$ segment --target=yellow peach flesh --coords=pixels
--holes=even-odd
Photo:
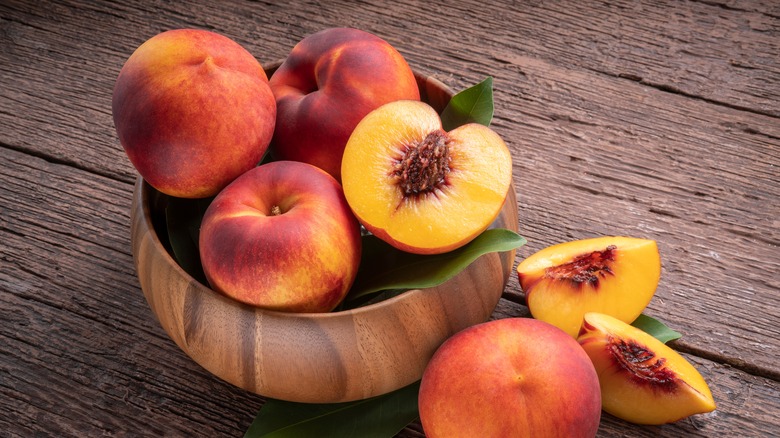
[[[526,301],[533,316],[561,328],[575,338],[586,312],[598,312],[607,314],[629,323],[638,317],[652,299],[660,279],[661,265],[659,252],[655,241],[628,237],[600,237],[557,244],[544,249],[523,260],[517,268],[521,285],[526,294]]]
[[[499,213],[511,183],[511,156],[502,139],[489,128],[474,124],[464,125],[445,134],[450,156],[449,171],[444,182],[434,190],[414,196],[406,196],[393,172],[409,145],[419,144],[432,132],[443,131],[438,114],[426,103],[411,101],[397,101],[383,106],[366,116],[351,134],[342,161],[342,180],[347,200],[355,213],[370,231],[403,249],[421,253],[445,252],[465,244],[486,228]]]
[[[710,412],[716,408],[710,389],[701,374],[680,354],[645,332],[608,315],[588,312],[585,317],[578,341],[591,359],[599,377],[602,395],[602,403],[605,411],[619,418],[638,424],[665,424],[696,414]]]

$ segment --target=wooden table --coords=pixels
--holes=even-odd
[[[691,360],[709,382],[719,408],[715,412],[660,427],[638,427],[604,414],[598,436],[769,436],[780,431],[780,249],[780,4],[775,1],[719,0],[681,2],[646,0],[597,1],[399,2],[290,2],[285,7],[272,2],[47,2],[2,1],[0,11],[0,436],[242,436],[264,400],[216,379],[184,355],[159,327],[140,291],[130,252],[129,214],[135,173],[117,140],[111,116],[111,91],[120,67],[137,46],[158,32],[187,26],[212,30],[236,39],[264,64],[282,58],[302,37],[327,27],[351,26],[378,34],[396,47],[414,68],[459,90],[493,75],[496,106],[493,127],[512,147],[521,232],[530,242],[518,254],[518,260],[553,243],[601,235],[627,235],[658,240],[663,262],[661,284],[647,312],[685,335],[670,344]],[[493,317],[529,316],[517,280],[513,277]],[[402,431],[401,436],[423,436],[419,422]]]

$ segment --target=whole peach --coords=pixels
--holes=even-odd
[[[277,104],[277,124],[271,147],[277,159],[307,162],[323,169],[340,181],[342,153],[351,133],[360,120],[372,110],[388,102],[399,100],[419,100],[419,91],[413,72],[401,54],[383,39],[364,31],[348,28],[329,28],[306,37],[296,45],[283,63],[269,79]]]
[[[354,280],[360,260],[361,242],[359,227],[347,204],[339,183],[324,171],[306,163],[280,161],[264,164],[245,173],[220,192],[211,203],[203,217],[199,240],[201,260],[207,280],[214,289],[241,302],[264,308],[292,312],[323,312],[332,310],[345,296]]]
[[[196,198],[212,196],[237,177],[258,164],[270,144],[275,124],[276,107],[266,74],[258,61],[238,43],[217,33],[192,29],[178,29],[160,33],[140,45],[124,64],[117,78],[113,92],[112,109],[114,122],[119,139],[131,162],[146,181],[161,192],[177,197]]]
[[[573,338],[561,330],[547,323],[529,318],[507,318],[476,325],[455,334],[437,350],[424,372],[419,393],[419,414],[427,437],[592,437],[596,435],[601,415],[601,402],[598,376],[588,356]]]

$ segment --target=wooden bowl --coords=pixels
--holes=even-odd
[[[245,305],[215,292],[191,277],[177,264],[161,241],[160,235],[165,236],[164,209],[168,198],[139,178],[135,186],[131,216],[132,250],[137,273],[145,298],[165,331],[186,354],[214,375],[239,387],[266,397],[298,402],[331,403],[362,399],[387,393],[419,380],[431,356],[441,343],[457,331],[488,319],[499,300],[513,267],[515,251],[484,254],[458,275],[438,287],[409,291],[384,301],[350,310],[317,314],[296,314],[264,310]],[[416,74],[422,97],[440,112],[453,94],[438,80]],[[517,212],[515,191],[512,185],[502,211],[492,226],[517,230]]]

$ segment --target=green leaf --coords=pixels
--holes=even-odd
[[[494,111],[492,77],[489,76],[480,83],[462,91],[452,97],[450,101],[442,112],[441,117],[444,130],[449,131],[459,126],[469,123],[478,123],[487,126],[491,123]]]
[[[670,328],[660,321],[644,314],[641,314],[631,325],[642,330],[664,343],[681,338],[682,334]]]
[[[173,252],[173,256],[177,263],[190,275],[204,285],[208,284],[203,271],[200,259],[198,242],[200,225],[205,211],[212,199],[188,199],[169,197],[168,204],[165,209],[166,224],[169,241]]]
[[[509,251],[520,247],[526,243],[525,239],[509,229],[488,229],[464,246],[446,253],[431,255],[417,255],[398,250],[374,236],[364,236],[363,241],[363,255],[357,277],[346,299],[351,300],[384,290],[404,290],[437,286],[455,276],[480,256],[487,253]]]
[[[418,401],[419,381],[415,383],[381,396],[352,402],[331,404],[314,404],[298,403],[268,399],[243,437],[248,438],[283,438],[287,437],[300,438],[313,437],[364,438],[391,438],[411,422],[418,418]]]

